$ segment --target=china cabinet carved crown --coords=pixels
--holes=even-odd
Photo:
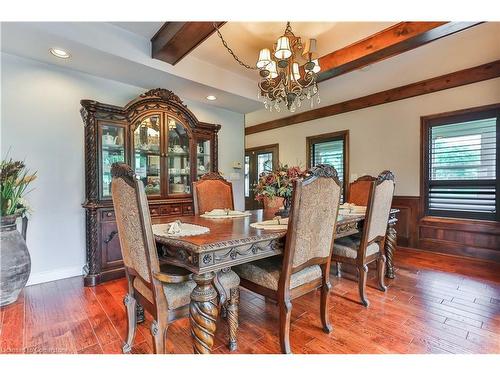
[[[85,130],[85,183],[86,199],[82,206],[86,211],[86,241],[87,263],[85,267],[85,285],[94,285],[98,283],[120,277],[124,275],[122,258],[110,191],[111,175],[111,165],[115,162],[126,162],[132,167],[144,183],[152,217],[175,215],[193,215],[192,182],[207,172],[217,171],[217,135],[221,125],[200,122],[176,94],[166,89],[151,89],[123,107],[100,103],[92,100],[81,100],[81,112]]]

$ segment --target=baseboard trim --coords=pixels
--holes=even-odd
[[[42,272],[34,273],[31,274],[27,284],[27,286],[39,284],[52,281],[63,279],[71,277],[80,276],[83,274],[83,266],[77,266],[73,267],[63,268]]]
[[[435,254],[441,256],[462,259],[469,261],[475,261],[485,263],[494,264],[498,264],[499,262],[495,260],[487,258],[482,258],[464,255],[459,254],[450,252],[441,252],[429,250],[423,248],[403,246],[397,245],[397,251],[399,250],[415,252],[422,252],[430,254],[430,253]]]

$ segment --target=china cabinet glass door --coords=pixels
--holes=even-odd
[[[106,198],[110,197],[111,169],[112,164],[116,162],[125,162],[125,128],[119,125],[110,123],[101,125],[100,139],[101,137],[101,153],[100,157],[101,163],[101,194],[102,198]]]
[[[161,122],[160,115],[155,114],[145,118],[138,123],[133,133],[133,137],[134,153],[133,151],[135,173],[143,181],[145,188],[146,195],[161,195],[161,167],[160,158],[161,154],[160,147],[160,136]]]
[[[174,118],[169,116],[166,123],[168,138],[168,146],[167,161],[169,181],[168,182],[168,191],[169,195],[174,195],[191,194],[190,162],[189,156],[190,152],[190,139],[185,127],[179,121]]]
[[[211,159],[211,141],[206,139],[198,139],[196,143],[197,158],[196,163],[196,167],[197,179],[199,179],[202,175],[211,171],[212,170]]]

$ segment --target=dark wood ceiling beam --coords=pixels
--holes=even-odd
[[[279,119],[263,123],[245,128],[245,135],[253,134],[265,131],[326,117],[392,102],[417,96],[436,92],[473,83],[495,78],[500,77],[500,59],[493,62],[443,75],[407,85],[387,90],[373,94],[319,108]]]
[[[349,72],[416,48],[439,39],[477,25],[483,22],[400,22],[371,36],[328,54],[319,58],[319,62],[321,67],[321,71],[318,75],[318,82],[326,80]]]
[[[158,59],[174,65],[178,62],[211,35],[216,31],[212,22],[166,22],[151,39],[152,47],[152,58]],[[225,22],[216,22],[221,27]]]

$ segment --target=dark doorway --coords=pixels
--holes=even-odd
[[[262,208],[262,203],[255,201],[255,196],[253,189],[257,183],[260,174],[277,168],[279,164],[279,144],[272,144],[274,145],[269,145],[252,148],[245,150],[245,164],[244,168],[245,174],[245,209],[250,210]]]

